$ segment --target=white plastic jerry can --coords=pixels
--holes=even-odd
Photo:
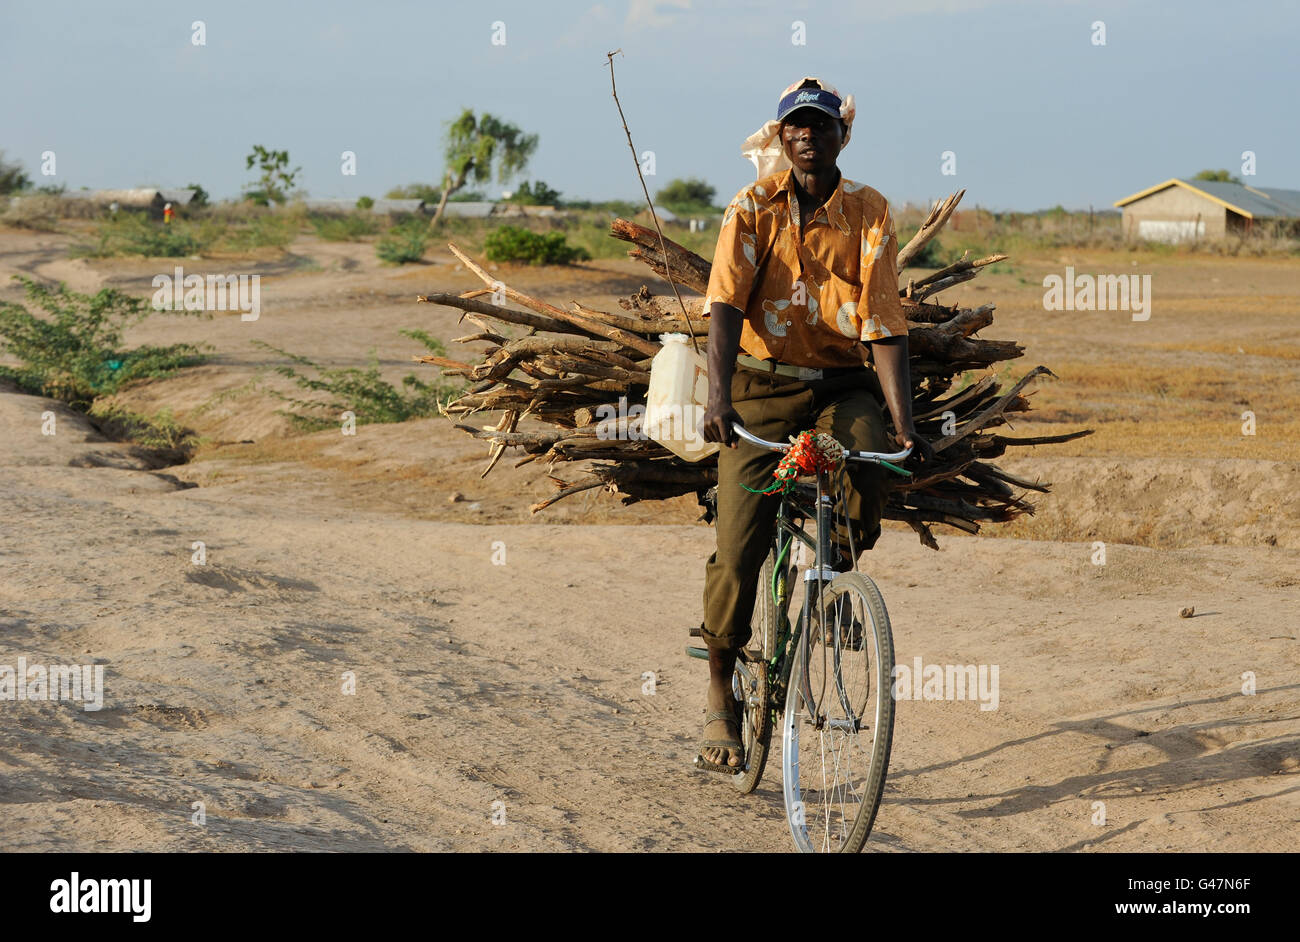
[[[720,444],[705,441],[698,429],[708,405],[707,361],[704,356],[693,349],[685,333],[660,334],[662,347],[652,360],[643,429],[648,436],[686,461],[697,462],[717,452]]]

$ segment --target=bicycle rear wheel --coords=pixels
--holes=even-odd
[[[871,832],[881,799],[892,741],[893,709],[891,686],[894,657],[891,630],[883,599],[874,583],[861,572],[845,572],[821,587],[820,596],[809,608],[811,624],[803,625],[793,659],[782,724],[783,788],[788,822],[796,848],[803,852],[859,852]],[[818,583],[812,582],[806,588],[817,592]]]
[[[744,771],[730,779],[743,794],[751,793],[757,787],[766,765],[772,732],[770,693],[768,681],[768,664],[774,653],[784,613],[779,609],[773,596],[774,577],[776,558],[773,550],[762,565],[751,624],[751,639],[744,658],[738,662],[733,678],[733,692],[742,713],[741,734],[745,757]]]

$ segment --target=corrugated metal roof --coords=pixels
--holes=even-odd
[[[492,214],[496,204],[492,202],[474,202],[468,201],[460,202],[450,201],[445,205],[444,215],[477,218],[486,217]]]
[[[79,193],[75,198],[83,198],[105,205],[116,202],[121,206],[130,207],[148,207],[161,202],[161,195],[158,190],[151,188],[135,188],[131,189],[104,189],[93,191],[89,195]]]
[[[1300,218],[1300,191],[1277,188],[1256,187],[1237,183],[1199,180],[1187,178],[1172,178],[1166,181],[1117,201],[1113,205],[1117,207],[1123,207],[1172,186],[1180,186],[1196,192],[1240,214],[1253,218]]]
[[[197,191],[190,189],[172,189],[134,188],[132,189],[112,189],[68,191],[61,195],[66,199],[84,200],[107,205],[113,202],[130,207],[151,205],[159,199],[183,206],[188,204],[194,197]]]
[[[1183,183],[1241,209],[1255,217],[1269,217],[1300,218],[1300,191],[1275,188],[1252,187],[1247,185],[1228,182],[1182,179]]]
[[[376,213],[419,213],[425,208],[425,202],[420,199],[375,199],[372,209]]]
[[[182,206],[187,205],[196,196],[197,190],[190,188],[185,188],[181,189],[163,189],[159,190],[164,200],[176,203]]]

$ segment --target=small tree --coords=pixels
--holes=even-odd
[[[254,145],[253,151],[246,157],[246,169],[252,169],[256,163],[261,174],[256,184],[245,189],[246,195],[255,202],[261,205],[267,205],[271,202],[282,204],[287,200],[289,192],[294,188],[297,175],[301,172],[301,166],[288,171],[289,155],[287,151],[270,151],[260,145]]]
[[[21,164],[14,162],[8,162],[3,159],[3,151],[0,151],[0,196],[22,190],[30,186],[30,179],[23,170]]]
[[[205,207],[209,205],[210,194],[200,185],[196,183],[189,183],[187,188],[196,191],[191,201],[190,206],[196,209]]]
[[[1241,184],[1242,182],[1240,178],[1232,176],[1227,169],[1211,170],[1206,169],[1199,172],[1195,175],[1194,179],[1210,182],[1227,182]]]
[[[536,181],[530,185],[530,181],[526,181],[505,201],[523,205],[550,206],[559,205],[560,192],[551,188],[541,181]]]
[[[716,190],[704,181],[696,178],[672,180],[657,192],[656,199],[659,203],[679,215],[708,212],[712,210]]]
[[[538,143],[538,135],[525,135],[519,128],[485,113],[476,118],[472,110],[466,108],[459,117],[448,124],[448,137],[445,154],[446,165],[440,201],[429,226],[436,227],[441,220],[448,198],[468,182],[485,183],[491,179],[493,164],[497,165],[497,180],[503,184],[524,170]]]

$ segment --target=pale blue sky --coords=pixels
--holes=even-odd
[[[443,122],[467,106],[499,116],[541,136],[529,173],[573,198],[640,198],[635,173],[609,89],[604,52],[622,47],[616,77],[637,148],[657,153],[652,191],[675,176],[703,176],[726,199],[755,176],[739,143],[773,114],[779,91],[804,74],[818,75],[857,98],[859,119],[839,165],[845,174],[880,189],[894,203],[927,201],[965,186],[966,204],[1001,209],[1098,207],[1165,179],[1219,166],[1240,174],[1242,150],[1257,153],[1256,184],[1300,189],[1300,132],[1295,97],[1300,87],[1300,4],[1287,0],[1159,2],[1155,0],[916,0],[866,3],[609,0],[598,2],[248,2],[244,0],[5,2],[0,7],[0,147],[37,179],[41,151],[55,151],[59,181],[73,188],[201,183],[218,197],[234,196],[250,178],[243,159],[254,143],[288,150],[312,196],[378,196],[395,184],[440,178]],[[957,176],[940,175],[940,156],[947,149],[957,153]],[[340,174],[340,153],[357,152],[357,176]],[[1091,23],[1105,21],[1107,46],[1091,44]],[[194,19],[206,22],[206,46],[189,41]],[[792,22],[806,22],[806,46],[791,44]],[[505,46],[490,43],[496,20],[506,24]]]

